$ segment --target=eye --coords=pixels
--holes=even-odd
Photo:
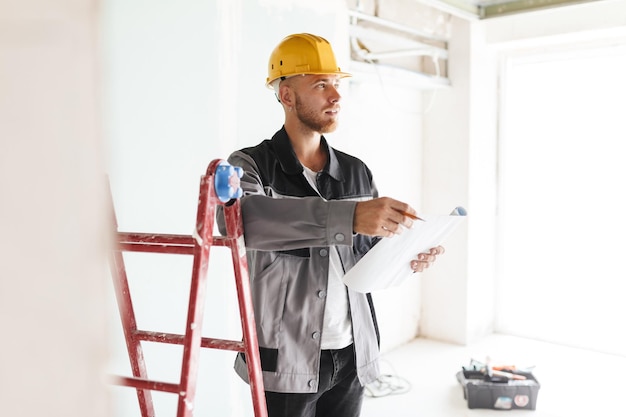
[[[339,89],[341,85],[339,81],[331,81],[333,82],[325,81],[320,81],[313,86],[315,87],[313,88],[322,90],[326,89],[330,86],[337,90]]]

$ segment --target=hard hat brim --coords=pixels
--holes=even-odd
[[[285,79],[293,76],[302,75],[339,75],[340,78],[345,78],[352,77],[352,74],[350,73],[340,71],[334,72],[328,72],[325,71],[321,72],[308,72],[304,73],[298,72],[290,74],[281,75],[281,76],[270,79],[269,76],[266,80],[266,88],[273,90],[273,86],[272,85],[276,80],[280,78]]]

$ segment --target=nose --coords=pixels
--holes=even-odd
[[[339,92],[337,87],[336,86],[332,86],[330,90],[330,101],[333,103],[338,103],[341,99],[341,95]]]

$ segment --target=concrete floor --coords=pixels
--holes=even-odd
[[[539,417],[568,417],[577,416],[626,417],[626,407],[622,400],[626,393],[626,357],[602,354],[504,335],[492,335],[471,346],[460,346],[424,339],[418,339],[383,355],[382,372],[391,376],[390,381],[407,392],[375,398],[365,398],[362,417],[491,417],[508,413],[516,417],[530,416]],[[473,358],[482,362],[488,355],[494,363],[513,363],[520,367],[535,366],[533,373],[540,384],[535,410],[506,410],[468,409],[461,386],[456,379],[456,373]]]

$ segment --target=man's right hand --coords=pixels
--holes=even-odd
[[[382,197],[357,203],[355,210],[353,222],[353,230],[357,233],[372,236],[390,237],[402,233],[403,227],[410,228],[414,221],[403,213],[408,213],[412,215],[416,215],[415,210],[409,205],[400,201],[387,197]]]

